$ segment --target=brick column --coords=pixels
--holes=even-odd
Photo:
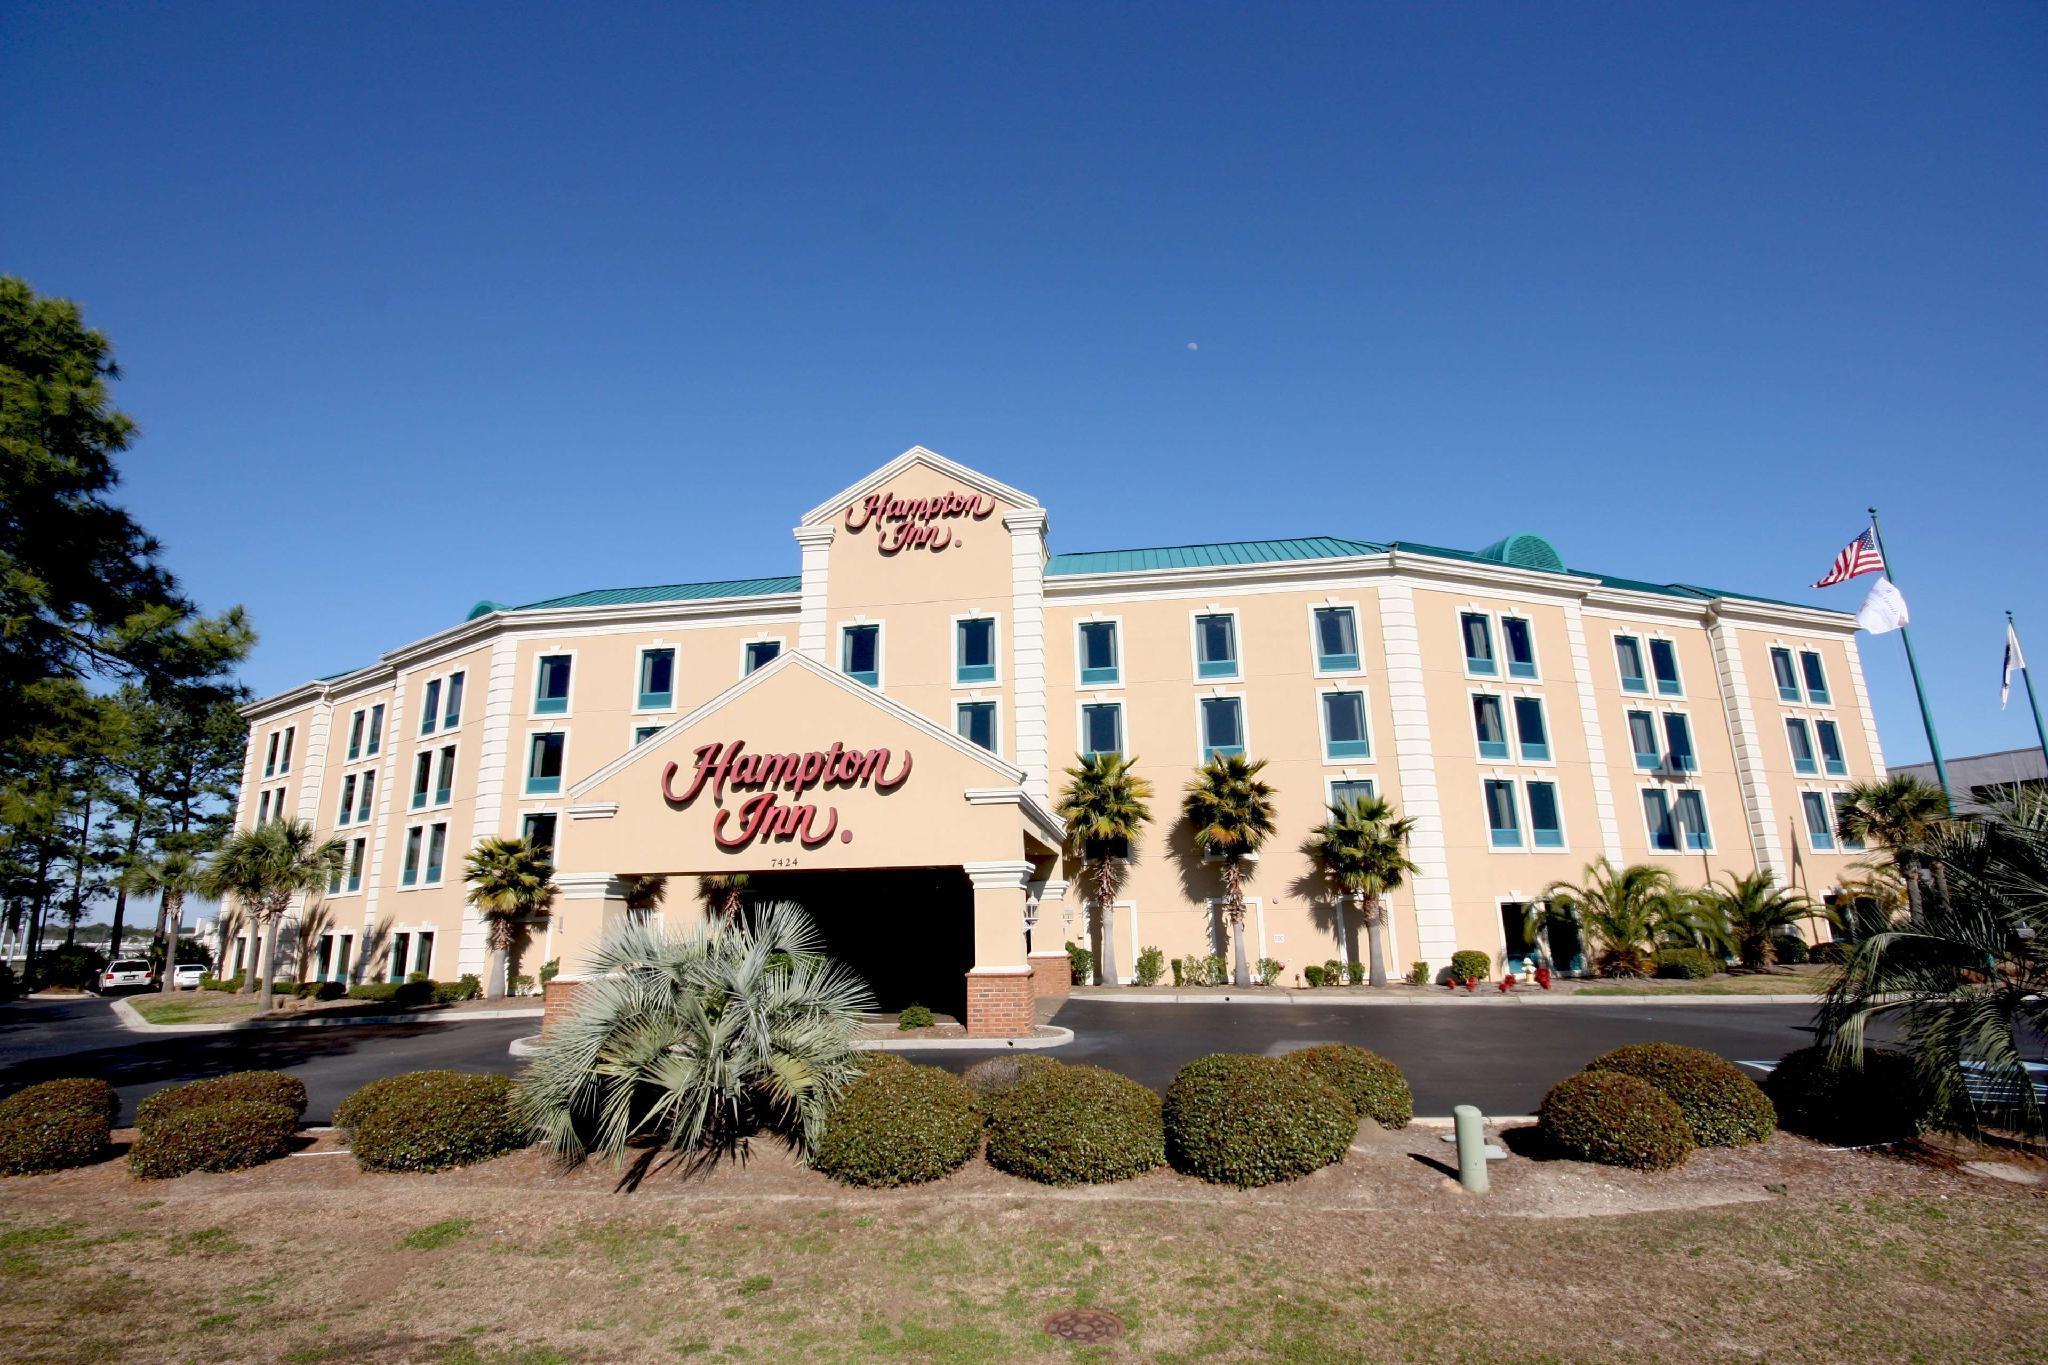
[[[568,978],[557,976],[546,984],[543,991],[543,1015],[541,1033],[544,1039],[564,1015],[572,1008],[584,984],[582,978]]]
[[[967,974],[967,1033],[973,1037],[1028,1037],[1033,1025],[1033,969],[1025,959],[1023,937],[1024,919],[1031,863],[1021,860],[965,864],[973,888],[975,964]]]

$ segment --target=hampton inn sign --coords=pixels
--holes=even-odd
[[[906,548],[924,548],[935,552],[943,550],[954,543],[955,533],[949,522],[960,519],[985,520],[997,507],[993,497],[950,489],[928,496],[903,498],[886,491],[868,494],[847,509],[844,520],[847,531],[855,535],[876,522],[876,547],[883,555],[893,555]]]
[[[907,749],[892,773],[890,748],[848,749],[836,739],[828,749],[797,753],[746,753],[744,740],[703,744],[693,752],[695,768],[687,787],[678,794],[674,786],[679,764],[667,762],[659,779],[663,797],[674,808],[688,807],[708,784],[713,802],[721,807],[712,820],[712,837],[723,850],[744,849],[757,839],[795,840],[805,848],[816,848],[828,842],[836,832],[842,843],[852,843],[853,829],[841,825],[837,806],[825,807],[825,825],[817,827],[818,805],[803,802],[779,803],[777,788],[799,797],[815,787],[834,788],[870,787],[885,794],[901,786],[910,774],[914,760]],[[739,804],[737,824],[727,832],[729,811],[722,806],[727,786],[755,793]]]

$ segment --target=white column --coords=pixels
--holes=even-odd
[[[404,769],[400,763],[401,739],[407,734],[404,704],[412,671],[400,669],[394,679],[380,742],[382,759],[377,768],[376,822],[372,828],[372,846],[363,907],[363,930],[354,949],[359,955],[378,917],[387,848],[404,843],[403,828],[393,828],[392,813],[405,813],[404,797],[393,797]]]
[[[505,796],[511,777],[510,731],[513,711],[518,648],[517,640],[502,635],[493,642],[481,721],[471,847],[504,834]],[[464,899],[460,932],[458,966],[461,973],[481,973],[488,964],[488,934],[479,912]]]
[[[1065,948],[1068,881],[1058,878],[1050,878],[1029,885],[1029,900],[1033,912],[1032,958],[1066,958]]]
[[[306,732],[300,753],[297,777],[299,785],[297,818],[317,829],[320,824],[320,801],[333,708],[332,701],[323,700],[315,705],[306,724]]]
[[[1875,778],[1886,778],[1887,772],[1875,717],[1860,660],[1860,652],[1856,638],[1852,634],[1844,643],[1853,692],[1862,715],[1866,738]]]
[[[1767,775],[1768,767],[1748,689],[1745,667],[1734,625],[1717,616],[1708,627],[1724,713],[1733,741],[1739,788],[1757,869],[1782,878],[1788,873],[1776,826],[1774,805]]]
[[[1457,948],[1453,903],[1414,597],[1409,585],[1397,582],[1381,586],[1379,597],[1384,649],[1387,661],[1386,684],[1393,721],[1395,751],[1401,786],[1400,813],[1416,821],[1410,837],[1410,854],[1420,869],[1409,881],[1418,929],[1417,954],[1435,969],[1445,966]]]
[[[1576,602],[1565,607],[1566,630],[1578,692],[1583,730],[1600,829],[1603,855],[1618,867],[1623,860],[1619,826],[1581,608]]]
[[[558,939],[566,939],[575,946],[574,961],[565,961],[565,970],[555,979],[562,982],[585,979],[577,970],[591,946],[612,921],[625,915],[626,879],[610,873],[556,873],[554,878],[558,895],[552,914],[557,921]],[[557,954],[568,959],[570,954]]]
[[[1049,750],[1047,719],[1044,604],[1044,545],[1047,517],[1044,508],[1023,508],[1005,514],[1003,521],[1010,534],[1012,589],[1010,620],[1015,761],[1025,772],[1025,789],[1041,800],[1048,800]]]
[[[801,594],[797,650],[815,660],[829,665],[834,662],[827,658],[827,592],[830,548],[837,529],[829,524],[796,527],[793,533],[801,548]]]

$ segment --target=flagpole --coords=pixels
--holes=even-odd
[[[1909,627],[1902,623],[1899,630],[1939,785],[1949,812],[1954,813],[1946,767],[1911,641]],[[1883,574],[1897,587],[1897,576],[1893,569],[1893,561],[1885,550],[1876,507],[1868,508],[1879,555],[1884,562]]]
[[[2031,676],[2031,667],[2023,665],[2021,670],[2026,679],[2027,693],[2037,732],[2037,740],[2043,752],[2044,759],[2048,759],[2048,733],[2044,733],[2042,717]],[[2009,609],[2006,613],[2009,627],[2016,641],[2017,636],[2012,613]]]

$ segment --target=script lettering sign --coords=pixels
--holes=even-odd
[[[853,535],[872,525],[875,529],[878,552],[888,557],[908,548],[923,548],[937,553],[955,542],[954,521],[986,519],[996,508],[993,498],[950,490],[929,496],[912,498],[899,497],[887,491],[870,494],[849,506],[845,516],[845,528]]]
[[[685,787],[678,791],[679,763],[669,762],[660,776],[663,796],[672,807],[687,807],[709,786],[712,800],[720,807],[712,821],[713,839],[727,850],[743,849],[757,841],[796,841],[807,849],[820,847],[837,835],[845,842],[852,832],[841,825],[837,806],[782,798],[801,798],[816,788],[826,793],[859,787],[887,793],[902,785],[912,770],[912,755],[907,750],[896,756],[889,748],[853,749],[836,740],[828,749],[805,752],[759,753],[747,751],[743,740],[706,743],[693,752],[694,769]],[[726,789],[751,793],[734,810],[724,807]]]

